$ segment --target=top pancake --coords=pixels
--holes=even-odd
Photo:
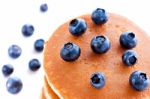
[[[70,21],[62,25],[57,29],[46,43],[44,54],[44,67],[48,81],[54,92],[60,97],[67,99],[107,99],[122,98],[129,99],[133,98],[140,99],[150,98],[150,87],[146,90],[139,92],[135,90],[130,86],[129,82],[129,78],[130,74],[136,70],[140,70],[146,72],[149,77],[150,75],[150,59],[149,61],[150,55],[150,44],[149,46],[150,39],[145,32],[128,19],[118,15],[109,13],[109,19],[107,23],[103,25],[95,25],[91,19],[91,15],[86,15],[79,17],[84,19],[87,23],[88,27],[86,31],[82,36],[76,37],[70,34],[68,28]],[[119,38],[122,32],[130,31],[134,32],[138,39],[138,44],[133,50],[137,52],[138,56],[138,62],[133,66],[129,67],[125,66],[122,62],[122,54],[126,49],[121,47],[119,42]],[[60,56],[60,50],[65,43],[72,42],[78,45],[81,49],[81,54],[78,60],[71,62],[67,62],[63,60]],[[100,55],[93,52],[90,47],[90,43],[93,37],[98,35],[103,35],[107,36],[110,40],[111,44],[111,48],[107,53]],[[96,72],[104,72],[106,79],[106,83],[104,87],[100,89],[93,88],[90,83],[90,79],[91,75]]]

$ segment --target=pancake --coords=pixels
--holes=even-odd
[[[45,95],[44,94],[44,89],[42,88],[41,96],[40,99],[46,99]]]
[[[150,39],[148,35],[134,23],[126,18],[122,16],[110,13],[109,14],[109,18],[108,22],[103,25],[96,25],[91,21],[91,15],[84,15],[80,17],[84,19],[87,23],[88,27],[86,31],[83,35],[76,37],[70,34],[68,28],[70,21],[66,22],[57,29],[46,43],[46,46],[44,52],[44,68],[49,85],[52,89],[60,98],[69,99],[120,99],[118,98],[125,99],[141,99],[150,98],[150,88],[140,92],[135,90],[130,86],[129,82],[129,78],[132,72],[139,70],[146,72],[149,77],[150,73],[149,71],[150,67],[150,52],[149,54],[150,48],[150,44],[149,46]],[[138,62],[133,66],[128,67],[123,64],[122,59],[122,53],[127,49],[122,48],[119,42],[119,38],[122,33],[129,31],[134,32],[138,39],[138,45],[132,49],[138,53]],[[60,56],[60,50],[65,43],[72,42],[80,46],[81,50],[81,54],[78,60],[71,62],[67,62],[63,60]],[[90,47],[90,43],[93,37],[98,35],[106,35],[110,40],[111,44],[111,48],[107,53],[99,55],[94,53],[93,52]],[[97,89],[90,85],[90,81],[91,75],[96,72],[103,72],[106,77],[106,83],[104,87],[100,89]]]
[[[49,85],[47,79],[46,81],[46,77],[44,77],[44,90],[46,99],[60,99],[54,92]]]

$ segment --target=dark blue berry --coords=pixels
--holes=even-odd
[[[120,37],[120,43],[122,47],[129,49],[134,48],[137,44],[138,41],[134,33],[132,32],[124,32]]]
[[[41,4],[40,9],[41,12],[46,12],[48,10],[48,6],[45,2],[44,4]]]
[[[79,46],[73,43],[70,42],[65,44],[64,45],[61,50],[60,53],[61,58],[66,61],[74,61],[78,59],[80,55],[80,50]]]
[[[106,53],[110,48],[110,43],[109,39],[105,36],[97,36],[93,38],[91,42],[91,47],[93,51],[94,52],[98,54]]]
[[[132,66],[132,65],[136,64],[138,56],[136,52],[132,50],[128,50],[124,52],[122,58],[123,63],[128,66]]]
[[[98,25],[100,25],[106,23],[108,20],[108,14],[107,13],[104,9],[98,8],[92,12],[92,16],[91,16],[94,23]]]
[[[83,32],[84,34],[87,28],[87,24],[84,19],[78,19],[80,18],[71,20],[71,22],[69,24],[69,31],[72,35],[77,36],[79,36],[83,34]]]
[[[23,24],[22,30],[22,34],[27,37],[31,36],[33,34],[34,30],[34,29],[33,25],[29,24],[25,24],[24,26]]]
[[[20,92],[22,89],[23,85],[21,79],[20,79],[17,77],[12,77],[14,78],[9,78],[6,83],[6,87],[9,93],[10,92],[12,94],[16,94]]]
[[[33,71],[37,71],[41,66],[41,64],[39,60],[37,59],[32,59],[30,60],[28,66],[29,64],[29,69]]]
[[[13,66],[10,64],[5,64],[7,65],[3,65],[2,70],[2,72],[4,76],[8,76],[12,74],[14,70]]]
[[[22,49],[17,45],[11,45],[8,50],[8,53],[11,58],[17,58],[21,55],[22,51]]]
[[[105,84],[105,77],[103,73],[99,72],[92,74],[90,81],[90,83],[91,83],[93,87],[98,88],[102,88]]]
[[[137,71],[133,72],[130,76],[129,81],[130,84],[133,88],[134,89],[138,91],[141,91],[146,89],[147,88],[148,88],[150,82],[149,78],[146,73],[145,73],[141,71]]]
[[[38,52],[39,52],[43,51],[44,47],[44,40],[43,39],[39,39],[35,41],[34,45],[34,49]]]

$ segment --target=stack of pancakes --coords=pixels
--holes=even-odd
[[[137,91],[132,88],[129,83],[129,77],[132,72],[136,70],[141,70],[145,72],[150,76],[150,46],[149,44],[150,40],[147,34],[132,22],[126,18],[122,16],[110,13],[109,14],[109,18],[108,22],[102,25],[95,25],[91,19],[91,15],[84,15],[80,17],[86,21],[88,27],[85,33],[79,37],[76,37],[70,34],[68,28],[70,20],[62,25],[57,29],[46,43],[44,54],[44,67],[45,73],[44,82],[44,87],[42,91],[41,99],[60,99],[58,98],[67,99],[134,99],[150,99],[150,88],[140,92]],[[122,62],[122,53],[126,50],[121,47],[119,42],[119,38],[122,33],[127,31],[131,31],[135,33],[138,39],[138,43],[134,49],[138,54],[138,63],[133,66],[129,67],[125,66]],[[103,55],[98,55],[92,52],[90,47],[90,43],[91,39],[95,36],[100,35],[100,34],[105,35],[110,38],[111,46],[109,52]],[[81,54],[78,60],[71,62],[67,62],[63,60],[60,56],[60,50],[65,43],[72,42],[80,46],[81,50]],[[103,88],[99,89],[94,88],[90,83],[90,78],[92,73],[96,72],[101,71],[105,73],[106,77],[106,84]]]

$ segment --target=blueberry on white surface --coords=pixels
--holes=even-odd
[[[12,45],[8,48],[8,55],[12,58],[17,58],[21,55],[22,51],[21,47],[20,47],[17,45],[14,44]]]
[[[29,37],[29,36],[33,35],[34,31],[34,26],[30,24],[26,24],[22,26],[22,33],[25,37]]]
[[[34,43],[34,49],[38,52],[42,52],[44,48],[44,40],[42,39],[37,39]]]
[[[12,74],[14,70],[14,67],[10,64],[5,64],[4,66],[3,64],[2,71],[2,72],[4,76],[8,76]]]
[[[6,83],[6,87],[8,92],[12,94],[16,94],[20,92],[22,90],[23,84],[20,78],[16,77],[12,77],[8,79]]]
[[[41,66],[41,64],[39,60],[37,59],[32,59],[30,60],[28,65],[30,70],[33,71],[37,71]]]
[[[42,12],[46,12],[48,10],[48,6],[45,2],[44,4],[41,4],[40,7],[40,11]]]

